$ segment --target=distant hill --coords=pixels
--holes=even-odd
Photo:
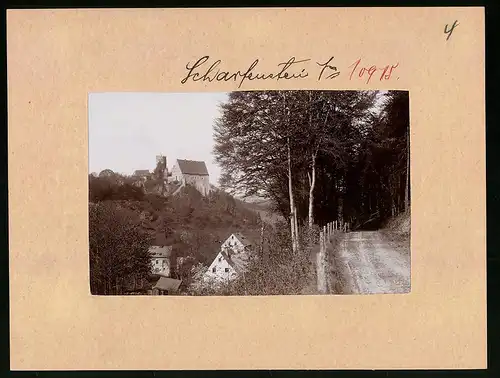
[[[242,198],[237,196],[233,196],[234,199],[244,207],[255,212],[260,215],[261,219],[265,222],[272,225],[276,224],[279,221],[283,221],[284,219],[274,208],[272,201],[264,198],[258,197],[254,197]],[[214,185],[211,185],[212,190],[224,192]]]
[[[247,201],[239,200],[246,208],[256,212],[259,214],[263,221],[273,225],[279,221],[283,221],[285,219],[275,210],[271,201],[266,199],[253,199],[255,200]]]

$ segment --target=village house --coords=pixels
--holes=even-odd
[[[222,250],[231,249],[235,253],[248,252],[254,245],[253,241],[252,241],[240,232],[237,232],[232,234],[222,243],[221,248]]]
[[[139,178],[143,180],[144,181],[150,178],[151,176],[151,172],[148,170],[135,170],[132,176],[135,178]]]
[[[167,277],[160,277],[156,284],[152,287],[151,294],[154,295],[171,295],[177,293],[182,282],[183,281]]]
[[[249,258],[255,246],[254,243],[241,233],[233,233],[222,243],[220,251],[214,260],[210,265],[205,275],[208,278],[215,279],[222,282],[231,280],[236,278],[245,271]]]
[[[210,191],[209,174],[206,165],[204,161],[197,161],[177,159],[170,176],[169,180],[174,183],[177,182],[181,184],[181,186],[190,185],[194,187],[204,196],[208,195]]]
[[[152,273],[164,276],[170,276],[170,259],[172,252],[172,246],[164,246],[154,245],[149,248],[149,252],[151,260]]]
[[[221,250],[216,257],[206,272],[205,277],[210,279],[214,279],[220,282],[224,282],[232,280],[236,278],[244,271],[245,267],[245,262],[238,257],[232,256],[226,252]]]

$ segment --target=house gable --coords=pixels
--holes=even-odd
[[[228,259],[226,254],[220,251],[216,257],[207,270],[206,275],[209,277],[221,280],[232,279],[236,277],[238,273],[233,264]]]
[[[234,234],[235,238],[245,247],[249,247],[253,245],[253,243],[248,237],[243,234],[239,232]]]
[[[233,233],[222,243],[221,248],[222,250],[231,249],[235,253],[240,253],[244,251],[253,246],[253,242],[251,241],[241,233]]]
[[[235,235],[236,234],[232,234],[222,243],[221,248],[224,249],[228,248],[235,249],[239,249],[244,247],[243,245]]]

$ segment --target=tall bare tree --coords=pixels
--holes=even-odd
[[[404,201],[405,192],[404,181],[408,182],[407,153],[407,140],[401,133],[402,128],[407,127],[408,98],[401,94],[389,92],[385,101],[379,101],[381,94],[373,91],[257,91],[231,93],[228,102],[221,106],[222,113],[216,123],[214,132],[216,161],[222,168],[221,184],[239,194],[264,196],[272,200],[285,217],[289,219],[291,239],[296,251],[299,239],[299,226],[305,221],[308,226],[336,219],[348,219],[360,223],[377,212],[383,217],[391,214],[391,206],[398,208]]]

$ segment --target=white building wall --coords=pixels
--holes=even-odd
[[[168,257],[152,257],[151,261],[152,271],[152,272],[156,274],[160,274],[168,276],[170,276],[170,262]]]
[[[224,257],[220,251],[219,253],[209,267],[206,273],[207,278],[211,278],[223,282],[233,279],[237,277],[237,272],[232,268]]]
[[[172,181],[176,181],[183,182],[183,177],[182,173],[179,168],[177,164],[173,166],[171,179]]]
[[[237,238],[234,234],[231,234],[221,246],[222,251],[223,250],[227,248],[233,249],[232,250],[236,253],[240,253],[244,251],[244,246]]]
[[[201,194],[205,196],[209,193],[210,189],[209,176],[194,175],[186,174],[184,176],[185,183],[189,184],[195,187]]]
[[[172,168],[172,174],[170,178],[169,177],[169,182],[177,181],[184,185],[189,184],[196,188],[201,194],[205,196],[209,194],[210,188],[209,176],[185,174],[182,173],[177,164]]]

